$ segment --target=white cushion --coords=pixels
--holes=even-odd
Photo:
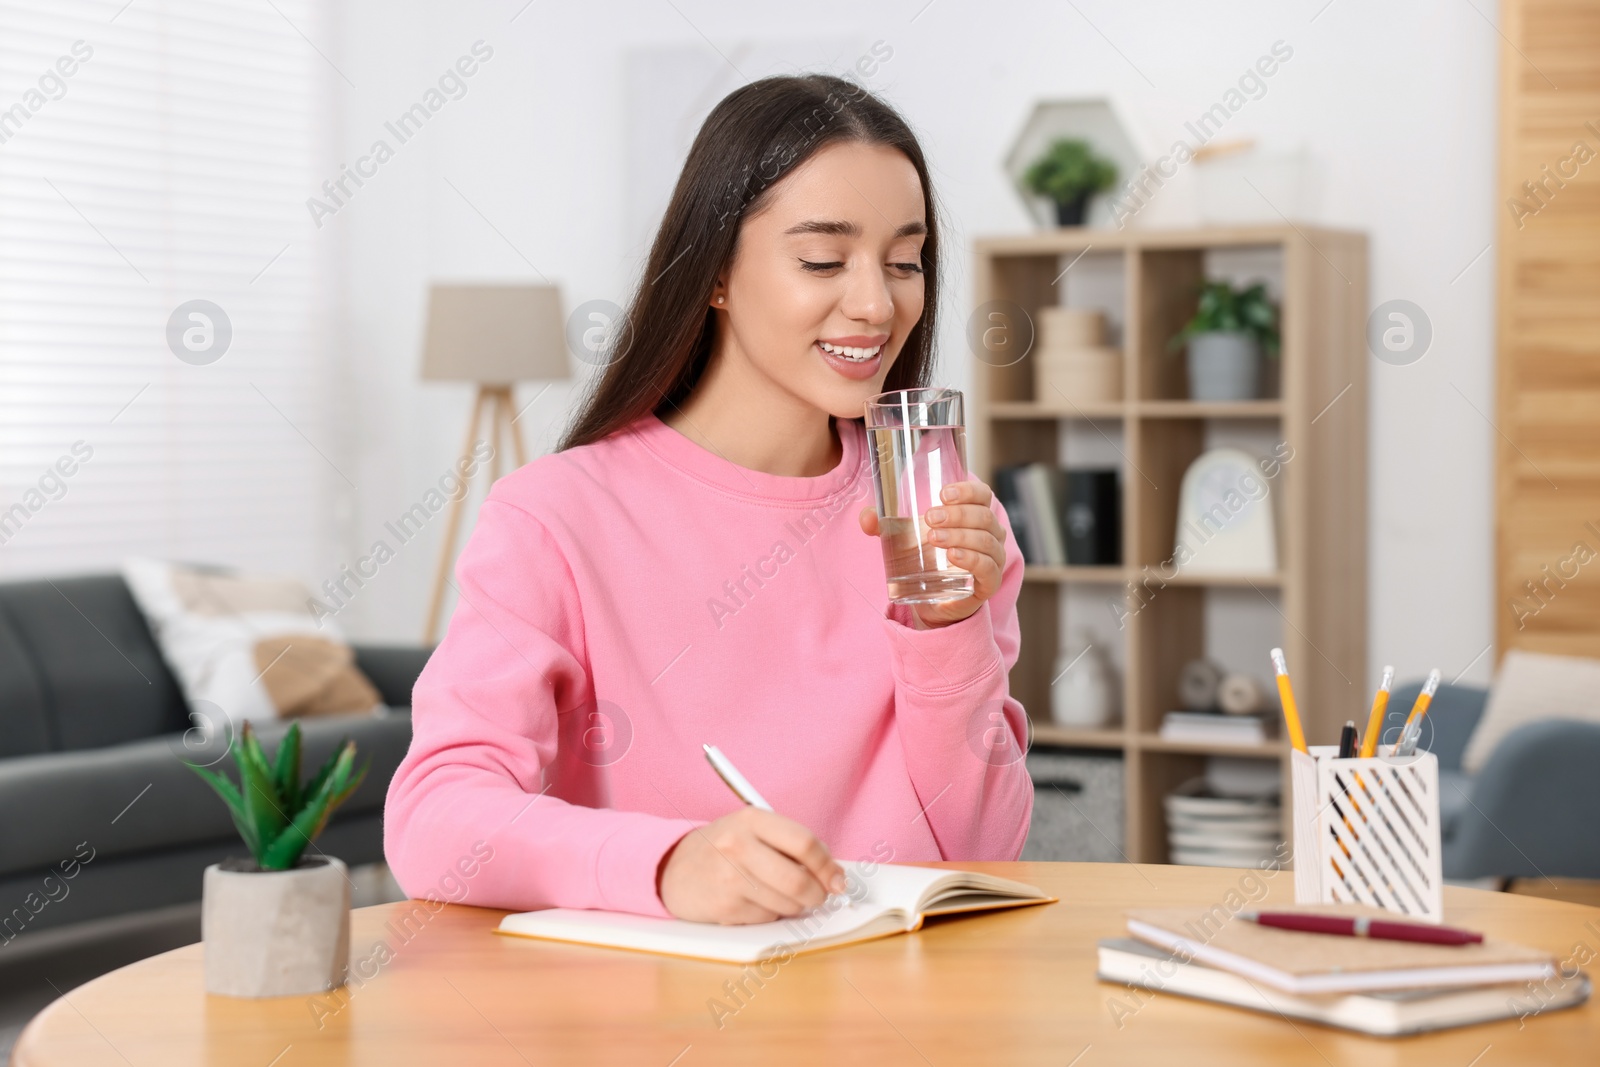
[[[219,729],[238,728],[246,720],[258,722],[285,717],[266,681],[257,645],[269,642],[274,650],[297,638],[311,638],[346,646],[344,634],[326,612],[314,613],[312,596],[304,584],[293,578],[253,575],[137,557],[124,561],[122,573],[191,709],[192,716],[208,736]],[[283,663],[270,665],[287,681],[295,681],[296,658],[285,653]]]
[[[1482,769],[1495,747],[1514,729],[1539,720],[1564,719],[1600,723],[1600,660],[1513,650],[1506,653],[1491,688],[1484,712],[1471,737],[1463,755],[1463,769],[1474,774]]]

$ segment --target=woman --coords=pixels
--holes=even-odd
[[[709,115],[690,152],[608,363],[559,448],[496,482],[457,566],[458,608],[414,690],[412,746],[388,789],[385,853],[402,888],[422,896],[445,874],[473,869],[465,902],[485,906],[598,908],[721,923],[763,922],[801,913],[846,887],[837,857],[880,860],[1015,859],[1027,833],[1033,790],[1020,760],[994,758],[996,729],[1013,757],[1025,742],[1024,714],[1006,686],[1020,643],[1015,607],[1023,564],[987,485],[963,481],[930,517],[953,562],[976,577],[971,598],[915,608],[888,604],[861,419],[865,399],[881,391],[928,384],[937,296],[937,230],[927,169],[915,138],[895,111],[853,84],[830,76],[768,78],[734,91]],[[717,744],[778,812],[745,807],[706,765],[701,744]],[[493,859],[464,863],[475,844]]]

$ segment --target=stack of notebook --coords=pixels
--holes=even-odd
[[[1128,912],[1129,938],[1100,941],[1098,976],[1101,980],[1202,999],[1381,1036],[1392,1036],[1556,1010],[1585,1002],[1591,986],[1581,971],[1564,976],[1549,953],[1497,940],[1454,946],[1308,933],[1267,927],[1235,917],[1220,906],[1208,912],[1196,909],[1144,910]],[[1382,911],[1357,905],[1298,905],[1293,911],[1395,918]]]

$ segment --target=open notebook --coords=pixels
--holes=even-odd
[[[1058,901],[1033,886],[976,872],[899,865],[843,862],[849,888],[805,915],[764,924],[724,925],[595,910],[557,908],[506,915],[498,927],[498,933],[749,964],[916,930],[926,916],[995,909]]]

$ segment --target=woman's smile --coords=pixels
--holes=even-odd
[[[813,346],[829,366],[842,375],[853,380],[867,380],[877,375],[888,334],[871,337],[859,335],[817,340]]]

